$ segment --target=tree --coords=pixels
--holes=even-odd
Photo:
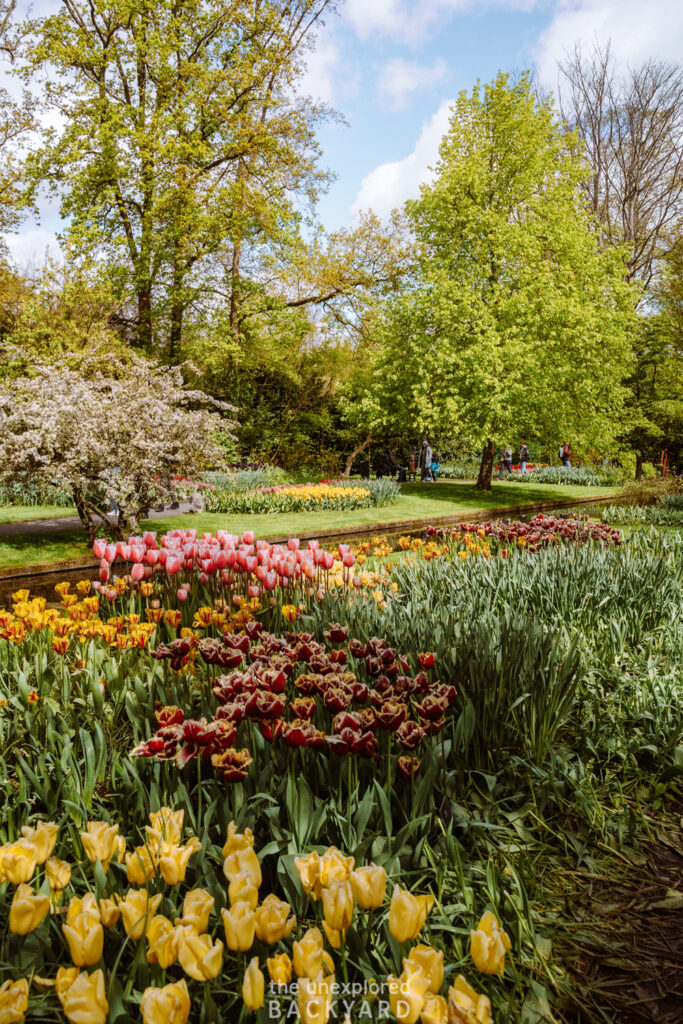
[[[29,96],[25,93],[22,102],[16,102],[4,88],[0,88],[0,232],[14,226],[19,218],[21,183],[21,174],[19,156],[19,143],[30,128],[34,127],[33,104]],[[14,62],[17,56],[18,44],[12,21],[16,8],[16,0],[0,0],[0,61]],[[0,258],[4,246],[0,240]]]
[[[100,352],[84,358],[79,371],[64,365],[36,363],[31,374],[0,385],[0,474],[10,482],[40,481],[69,489],[90,542],[95,538],[97,517],[109,523],[117,536],[123,539],[155,497],[170,495],[172,475],[190,476],[223,462],[216,436],[230,431],[233,424],[217,411],[232,408],[184,385],[180,367],[161,367],[133,354],[126,359],[109,357],[106,374],[101,369]],[[110,519],[107,514],[113,504],[119,513]]]
[[[415,285],[388,306],[383,343],[374,368],[373,422],[386,428],[411,422],[425,430],[444,429],[484,446],[477,487],[489,489],[496,445],[524,436],[557,444],[568,438],[578,445],[607,446],[622,419],[624,392],[621,382],[629,366],[628,330],[633,302],[632,289],[625,283],[623,255],[615,250],[601,251],[580,187],[587,173],[577,136],[566,134],[558,124],[550,101],[535,98],[526,73],[514,82],[501,73],[493,83],[458,97],[442,144],[434,182],[422,187],[420,199],[407,205],[418,245],[419,274]]]
[[[647,293],[673,240],[673,229],[683,213],[683,69],[678,65],[651,59],[619,76],[608,42],[604,48],[596,44],[586,59],[578,43],[569,59],[559,64],[561,112],[570,130],[578,130],[584,141],[592,173],[582,186],[599,227],[602,245],[628,246],[627,266],[629,279],[640,281]]]
[[[326,112],[293,91],[318,22],[333,0],[104,0],[96,6],[84,0],[64,0],[59,13],[36,22],[26,73],[47,69],[46,103],[58,111],[64,128],[49,133],[31,163],[34,181],[45,180],[61,197],[68,247],[79,258],[103,259],[124,296],[133,298],[137,341],[143,349],[175,359],[180,351],[186,313],[211,298],[211,266],[228,264],[234,281],[239,281],[243,246],[252,241],[286,234],[296,221],[294,197],[313,199],[325,177],[317,167],[316,123]]]

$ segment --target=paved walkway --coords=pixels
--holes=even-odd
[[[34,534],[47,534],[82,529],[82,525],[78,516],[64,516],[60,517],[5,523],[0,523],[0,537]],[[183,515],[190,512],[190,502],[182,501],[177,509],[166,508],[162,511],[150,510],[147,519],[151,520]]]

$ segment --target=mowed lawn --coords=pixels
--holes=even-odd
[[[493,514],[502,508],[512,509],[525,505],[550,503],[558,506],[567,501],[602,496],[608,499],[618,493],[619,488],[548,485],[495,482],[491,492],[478,492],[472,482],[454,481],[441,481],[436,484],[402,484],[401,496],[395,504],[377,508],[366,508],[350,511],[323,511],[296,513],[247,515],[209,514],[188,514],[155,520],[145,525],[159,533],[175,528],[193,527],[200,533],[222,529],[236,534],[250,528],[259,537],[268,539],[284,536],[294,536],[333,529],[342,532],[351,527],[363,525],[399,526],[401,522],[434,517],[489,511]],[[82,534],[76,531],[64,533],[21,535],[0,538],[0,568],[62,561],[87,556],[88,548]],[[59,515],[69,512],[60,508]]]

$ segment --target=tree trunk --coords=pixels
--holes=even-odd
[[[75,484],[71,486],[74,499],[74,503],[79,517],[88,537],[90,545],[94,544],[96,530],[91,514],[84,500],[81,488]]]
[[[641,451],[636,451],[635,481],[640,481],[642,477],[643,471],[643,455]]]
[[[138,291],[138,343],[148,354],[152,348],[152,317],[151,286],[148,284],[140,287]]]
[[[169,356],[170,363],[174,364],[180,361],[184,307],[182,299],[182,272],[177,251],[174,253],[173,268],[173,280],[170,315]]]
[[[234,244],[231,268],[231,278],[230,309],[229,313],[230,319],[230,329],[232,338],[235,344],[239,345],[239,335],[240,331],[239,316],[239,301],[238,297],[241,251],[241,244],[237,242]]]
[[[372,434],[370,433],[361,444],[356,447],[349,455],[346,460],[345,466],[342,475],[344,477],[349,477],[353,463],[356,457],[368,447],[372,440]]]
[[[476,485],[476,489],[489,491],[491,489],[495,448],[494,442],[489,438],[484,446],[480,468]]]

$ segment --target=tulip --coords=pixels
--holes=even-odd
[[[329,1019],[335,980],[334,975],[329,975],[325,977],[321,974],[313,980],[306,977],[300,977],[297,984],[297,1007],[302,1024],[326,1024]]]
[[[155,865],[149,850],[146,846],[138,846],[133,852],[125,854],[125,859],[127,879],[130,884],[138,886],[144,886],[151,879],[155,872]]]
[[[223,857],[226,858],[230,855],[237,852],[254,847],[254,839],[252,830],[248,828],[242,833],[237,832],[235,823],[232,820],[228,825],[226,840],[222,850]]]
[[[490,1000],[485,995],[477,993],[468,983],[463,976],[459,975],[449,990],[448,1007],[448,1018],[449,1024],[492,1024],[491,1007]]]
[[[322,923],[323,930],[332,948],[336,950],[341,948],[342,943],[345,941],[345,931],[336,930],[330,927],[324,919]]]
[[[384,901],[386,886],[386,872],[384,868],[371,863],[370,865],[362,866],[351,872],[349,879],[355,900],[360,908],[364,910],[374,909],[380,907]]]
[[[26,1012],[28,1008],[28,996],[29,988],[28,981],[24,978],[14,981],[8,978],[0,987],[0,1024],[22,1024]]]
[[[86,823],[86,832],[80,833],[84,851],[88,859],[92,862],[100,861],[104,870],[107,871],[114,854],[118,852],[118,860],[122,860],[123,854],[119,840],[123,837],[117,835],[119,828],[118,824],[111,825],[101,821],[92,821]]]
[[[188,891],[185,896],[183,906],[183,916],[174,923],[192,926],[199,934],[207,930],[210,915],[215,903],[214,897],[204,889],[199,888]]]
[[[190,1000],[186,982],[184,978],[180,982],[172,983],[160,988],[149,987],[144,990],[141,1002],[141,1009],[143,1024],[187,1024],[190,1012]]]
[[[256,1012],[264,1004],[265,990],[265,980],[263,972],[260,970],[259,965],[258,957],[254,957],[250,961],[244,976],[242,988],[242,995],[244,1003],[249,1010]]]
[[[314,851],[305,857],[295,857],[295,866],[305,893],[308,897],[312,895],[314,899],[318,898],[320,891],[320,858],[318,852]]]
[[[39,822],[35,829],[28,826],[23,826],[21,830],[23,837],[35,847],[36,851],[36,864],[40,865],[45,863],[51,855],[55,845],[57,833],[57,825],[52,822]]]
[[[179,929],[173,926],[170,920],[163,915],[155,915],[151,920],[147,928],[148,949],[146,954],[147,962],[157,963],[164,971],[176,961],[178,954],[179,936]]]
[[[281,900],[273,894],[269,894],[265,899],[260,907],[255,911],[256,933],[259,940],[272,944],[288,936],[296,924],[296,916],[288,916],[290,912],[290,904]]]
[[[310,928],[304,934],[300,940],[293,943],[293,964],[294,970],[298,977],[317,978],[321,972],[324,963],[331,971],[333,967],[332,961],[328,954],[323,951],[323,941],[321,931],[317,928]]]
[[[272,983],[278,986],[287,985],[291,982],[293,968],[291,959],[287,953],[279,953],[267,959],[267,966],[270,978]]]
[[[432,993],[428,993],[425,1000],[420,1019],[422,1024],[449,1024],[448,1009],[448,1005],[445,999],[440,995],[435,995]]]
[[[69,969],[59,968],[57,975],[55,986],[58,997],[65,1015],[70,1024],[105,1024],[108,1018],[109,1008],[105,990],[104,972],[100,969],[90,974]]]
[[[250,949],[254,942],[255,926],[256,922],[254,909],[246,902],[236,902],[229,910],[224,908],[221,913],[225,932],[227,948],[231,950],[244,952]]]
[[[251,876],[246,872],[242,872],[233,876],[229,883],[228,894],[229,901],[231,905],[238,902],[247,902],[254,909],[256,909],[259,899],[258,889],[251,882]]]
[[[342,881],[332,880],[327,887],[322,890],[323,909],[325,920],[329,928],[339,931],[348,928],[353,918],[354,904],[352,888],[348,881]]]
[[[16,885],[27,882],[33,875],[36,865],[37,850],[34,844],[23,838],[0,847],[0,882],[9,881]]]
[[[93,893],[88,892],[82,897],[73,896],[67,909],[66,924],[71,923],[75,918],[81,915],[85,915],[91,918],[94,924],[100,922],[101,916],[97,900]]]
[[[215,978],[221,970],[223,955],[223,944],[220,940],[213,943],[211,937],[207,934],[197,935],[189,928],[183,928],[182,932],[179,937],[178,960],[185,972],[195,980],[204,981]]]
[[[111,927],[115,925],[119,919],[120,915],[119,902],[119,898],[116,893],[112,898],[104,898],[99,900],[98,905],[100,913],[100,918],[101,922],[104,927]]]
[[[224,859],[224,875],[230,882],[236,875],[247,874],[252,886],[258,889],[262,881],[262,874],[257,855],[252,847],[248,847],[231,853]]]
[[[389,929],[393,937],[399,942],[411,941],[416,938],[434,904],[434,896],[415,896],[402,888],[396,883],[392,896],[389,915]]]
[[[419,944],[410,950],[409,959],[420,966],[429,982],[429,991],[435,994],[439,993],[443,984],[444,968],[442,951],[438,951],[427,945]]]
[[[12,933],[19,935],[26,935],[35,930],[48,913],[50,904],[50,896],[41,894],[36,894],[30,885],[22,883],[16,889],[10,909],[9,918],[9,926]]]
[[[59,893],[69,884],[71,876],[71,866],[69,862],[61,860],[55,857],[50,857],[45,864],[46,875],[52,892]]]
[[[425,977],[422,967],[406,957],[403,961],[403,970],[397,979],[390,974],[387,979],[389,991],[389,1000],[393,1014],[400,1024],[416,1024],[425,1003],[425,999],[429,986],[429,979]]]
[[[201,842],[197,837],[193,837],[183,846],[164,844],[165,849],[159,861],[159,869],[166,884],[173,886],[184,881],[190,857],[201,848]]]
[[[121,901],[120,906],[124,927],[128,936],[135,941],[139,940],[145,932],[148,923],[154,915],[162,899],[162,893],[150,897],[146,889],[128,889],[125,900]]]
[[[92,915],[84,913],[72,917],[67,924],[62,925],[62,931],[68,943],[72,960],[77,967],[85,967],[93,965],[101,958],[102,954],[104,933],[99,918],[95,919]]]
[[[320,860],[320,884],[322,888],[328,887],[332,881],[347,881],[354,866],[354,857],[346,857],[335,847],[330,847]]]
[[[144,578],[145,573],[145,569],[141,562],[137,562],[132,566],[130,576],[132,581],[139,582]]]
[[[470,948],[471,955],[478,970],[486,974],[504,973],[506,951],[511,948],[511,942],[505,931],[501,929],[495,916],[491,911],[486,911],[480,920],[477,929],[470,932],[471,941]]]

